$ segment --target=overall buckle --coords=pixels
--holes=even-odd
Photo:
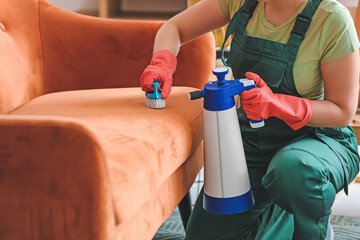
[[[253,13],[258,3],[257,1],[250,0],[246,0],[243,6],[242,11],[243,12],[248,13],[250,18],[253,16]]]
[[[304,39],[306,32],[310,25],[312,18],[310,17],[304,16],[306,15],[299,14],[297,17],[294,27],[292,31],[292,33],[294,33],[301,36],[302,39]]]

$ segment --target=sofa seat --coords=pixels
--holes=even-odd
[[[173,87],[172,91],[166,102],[166,107],[162,109],[150,109],[144,105],[144,94],[140,88],[122,88],[66,91],[47,94],[34,99],[11,113],[9,117],[19,115],[62,117],[68,118],[85,126],[92,132],[102,149],[107,165],[115,213],[117,222],[131,221],[131,217],[152,197],[156,195],[157,201],[153,201],[152,205],[161,204],[160,199],[169,199],[169,193],[165,189],[159,190],[163,187],[170,188],[166,184],[175,184],[184,185],[184,193],[195,179],[183,177],[187,175],[194,177],[202,165],[194,161],[195,166],[187,167],[185,172],[173,175],[174,169],[181,169],[184,159],[188,159],[202,140],[202,100],[190,101],[187,93],[196,89],[189,87]],[[176,192],[175,194],[183,195],[183,192]],[[160,209],[164,206],[152,206]],[[174,206],[165,206],[169,208]]]

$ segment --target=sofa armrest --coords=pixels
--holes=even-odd
[[[153,44],[156,33],[163,23],[162,21],[149,21],[105,19],[86,16],[66,11],[52,5],[44,0],[40,0],[40,29],[42,42],[44,62],[44,93],[68,90],[119,87],[139,87],[139,79],[144,68],[149,64],[152,54]],[[179,54],[178,69],[174,76],[175,85],[202,87],[207,80],[215,63],[215,44],[213,36],[209,33],[183,46]]]
[[[81,124],[65,118],[22,116],[0,116],[0,209],[1,213],[0,220],[0,231],[3,239],[13,239],[14,235],[18,239],[26,239],[30,236],[40,236],[44,239],[56,239],[52,236],[57,236],[57,239],[67,239],[69,234],[75,239],[112,239],[110,235],[114,235],[114,214],[106,166],[101,149],[91,131]]]

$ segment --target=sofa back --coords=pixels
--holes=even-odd
[[[151,59],[154,39],[157,31],[164,22],[158,21],[146,21],[107,19],[82,15],[64,10],[53,5],[46,0],[0,0],[0,114],[9,113],[35,97],[48,93],[62,91],[102,88],[139,87],[139,78]],[[174,85],[187,86],[202,88],[209,78],[215,62],[215,45],[213,35],[210,33],[182,46],[178,58],[178,68],[174,75]]]
[[[7,113],[20,106],[24,103],[35,97],[40,95],[42,91],[42,51],[40,42],[38,0],[0,0],[0,113]]]
[[[44,0],[40,0],[41,25],[41,32],[44,55],[44,92],[62,91],[76,89],[127,87],[140,87],[139,79],[144,69],[150,62],[153,50],[153,43],[157,32],[164,22],[160,21],[152,21],[105,19],[77,14],[60,9],[51,5]],[[201,87],[211,74],[209,67],[211,63],[215,64],[215,46],[212,34],[208,34],[196,40],[182,46],[178,58],[178,68],[174,76],[174,85]],[[207,75],[204,79],[204,69]]]

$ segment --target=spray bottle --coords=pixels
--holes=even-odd
[[[217,214],[232,214],[241,212],[249,209],[255,204],[250,184],[241,134],[236,109],[234,96],[240,94],[244,91],[256,87],[254,81],[249,79],[225,80],[225,77],[229,70],[224,67],[212,69],[218,80],[205,84],[204,90],[192,92],[188,95],[191,100],[204,98],[204,110],[203,114],[204,128],[204,199],[203,206],[206,211]],[[250,126],[256,128],[264,126],[264,120],[256,121],[250,120]]]

